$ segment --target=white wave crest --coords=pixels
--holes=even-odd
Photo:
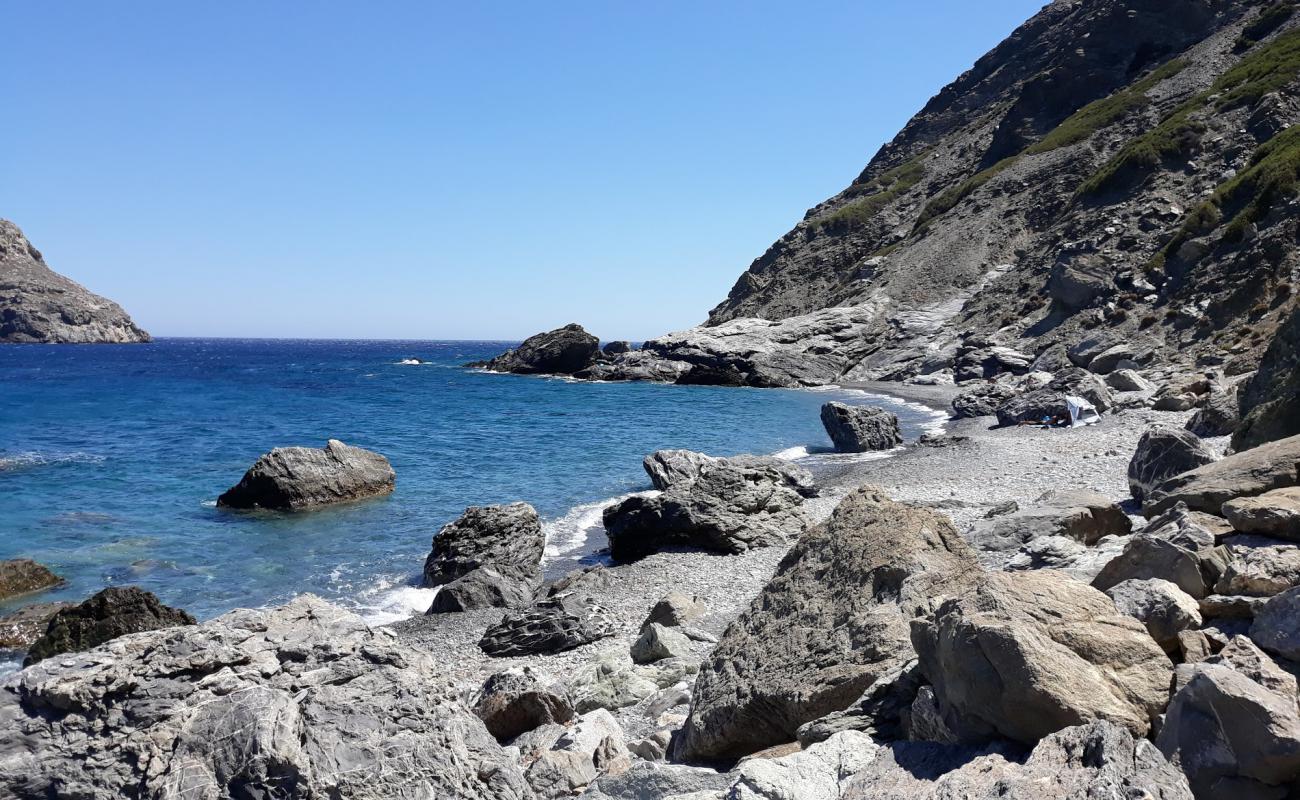
[[[561,517],[543,523],[543,531],[546,541],[543,562],[568,554],[582,547],[588,540],[592,533],[603,530],[602,514],[606,508],[634,496],[655,496],[660,492],[650,491],[631,493],[573,507]]]
[[[357,611],[367,623],[373,626],[381,626],[426,613],[439,589],[405,585],[391,588],[388,581],[382,580],[373,590],[373,598],[370,602],[360,601]]]
[[[81,463],[90,464],[100,464],[106,460],[104,456],[81,452],[52,452],[46,453],[34,451],[0,455],[0,472],[17,470],[51,465]]]

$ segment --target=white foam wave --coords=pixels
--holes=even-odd
[[[546,540],[543,562],[571,553],[580,548],[587,542],[592,533],[603,530],[602,514],[605,508],[635,496],[655,496],[660,492],[652,491],[631,493],[575,506],[559,518],[543,523],[543,530]]]
[[[44,466],[74,463],[99,464],[106,460],[104,456],[89,453],[77,452],[64,453],[56,452],[45,453],[34,451],[28,451],[0,457],[0,472]]]
[[[425,613],[429,608],[439,589],[405,585],[394,587],[386,580],[381,580],[377,586],[372,589],[373,599],[369,602],[362,601],[359,605],[358,612],[367,623],[373,626],[385,625]]]
[[[771,455],[779,460],[791,461],[804,458],[810,455],[810,450],[808,446],[796,446],[777,451]]]

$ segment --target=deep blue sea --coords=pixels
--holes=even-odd
[[[813,461],[830,445],[818,418],[819,405],[831,397],[867,403],[861,393],[600,383],[492,374],[459,366],[501,352],[510,342],[326,341],[163,339],[144,346],[0,346],[0,558],[34,557],[68,578],[68,586],[40,598],[79,600],[108,585],[137,584],[204,619],[235,607],[274,604],[307,590],[348,604],[381,621],[427,607],[429,596],[415,584],[434,533],[468,505],[524,500],[533,504],[547,522],[549,564],[553,570],[592,556],[604,541],[598,512],[612,498],[651,488],[640,459],[657,448],[682,447],[714,454],[777,453]],[[277,445],[323,446],[330,437],[388,456],[397,472],[397,491],[387,498],[296,515],[216,509],[215,497],[238,480],[260,454]],[[935,418],[917,406],[895,405],[910,439]],[[417,366],[398,363],[411,357],[429,362]]]

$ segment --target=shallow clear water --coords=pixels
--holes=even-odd
[[[789,458],[830,446],[817,414],[824,400],[853,393],[589,383],[482,373],[458,365],[503,351],[504,342],[394,342],[165,339],[145,346],[7,346],[0,349],[0,558],[35,557],[69,579],[68,587],[40,598],[80,600],[107,585],[136,583],[203,619],[238,606],[262,606],[309,591],[350,604],[379,619],[410,613],[429,600],[414,584],[434,533],[468,505],[526,500],[547,520],[548,556],[556,565],[600,546],[599,509],[608,498],[651,488],[639,462],[655,448],[682,447],[720,455],[785,451]],[[215,500],[265,450],[280,445],[322,445],[330,437],[386,454],[397,470],[397,490],[391,497],[302,514],[244,513],[216,509]],[[895,404],[910,439],[934,418],[922,409]],[[397,363],[412,356],[432,363],[415,366]]]

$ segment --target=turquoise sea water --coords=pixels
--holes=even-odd
[[[651,488],[639,461],[656,448],[683,447],[719,455],[781,452],[792,458],[830,445],[818,419],[819,405],[832,397],[867,402],[853,393],[594,383],[492,374],[461,368],[460,363],[497,354],[510,342],[393,342],[164,339],[145,346],[8,346],[0,348],[0,558],[32,557],[69,579],[67,587],[39,598],[79,600],[108,585],[137,584],[203,619],[236,607],[278,603],[306,590],[349,604],[380,621],[423,609],[429,597],[414,586],[433,534],[468,505],[526,500],[547,520],[549,562],[554,570],[591,554],[603,544],[598,511],[610,498]],[[216,495],[237,481],[261,452],[283,444],[321,446],[331,437],[386,454],[397,470],[397,489],[391,497],[302,514],[232,512],[214,507]],[[933,422],[933,415],[915,407],[897,405],[909,439]],[[405,357],[430,363],[402,366]]]

